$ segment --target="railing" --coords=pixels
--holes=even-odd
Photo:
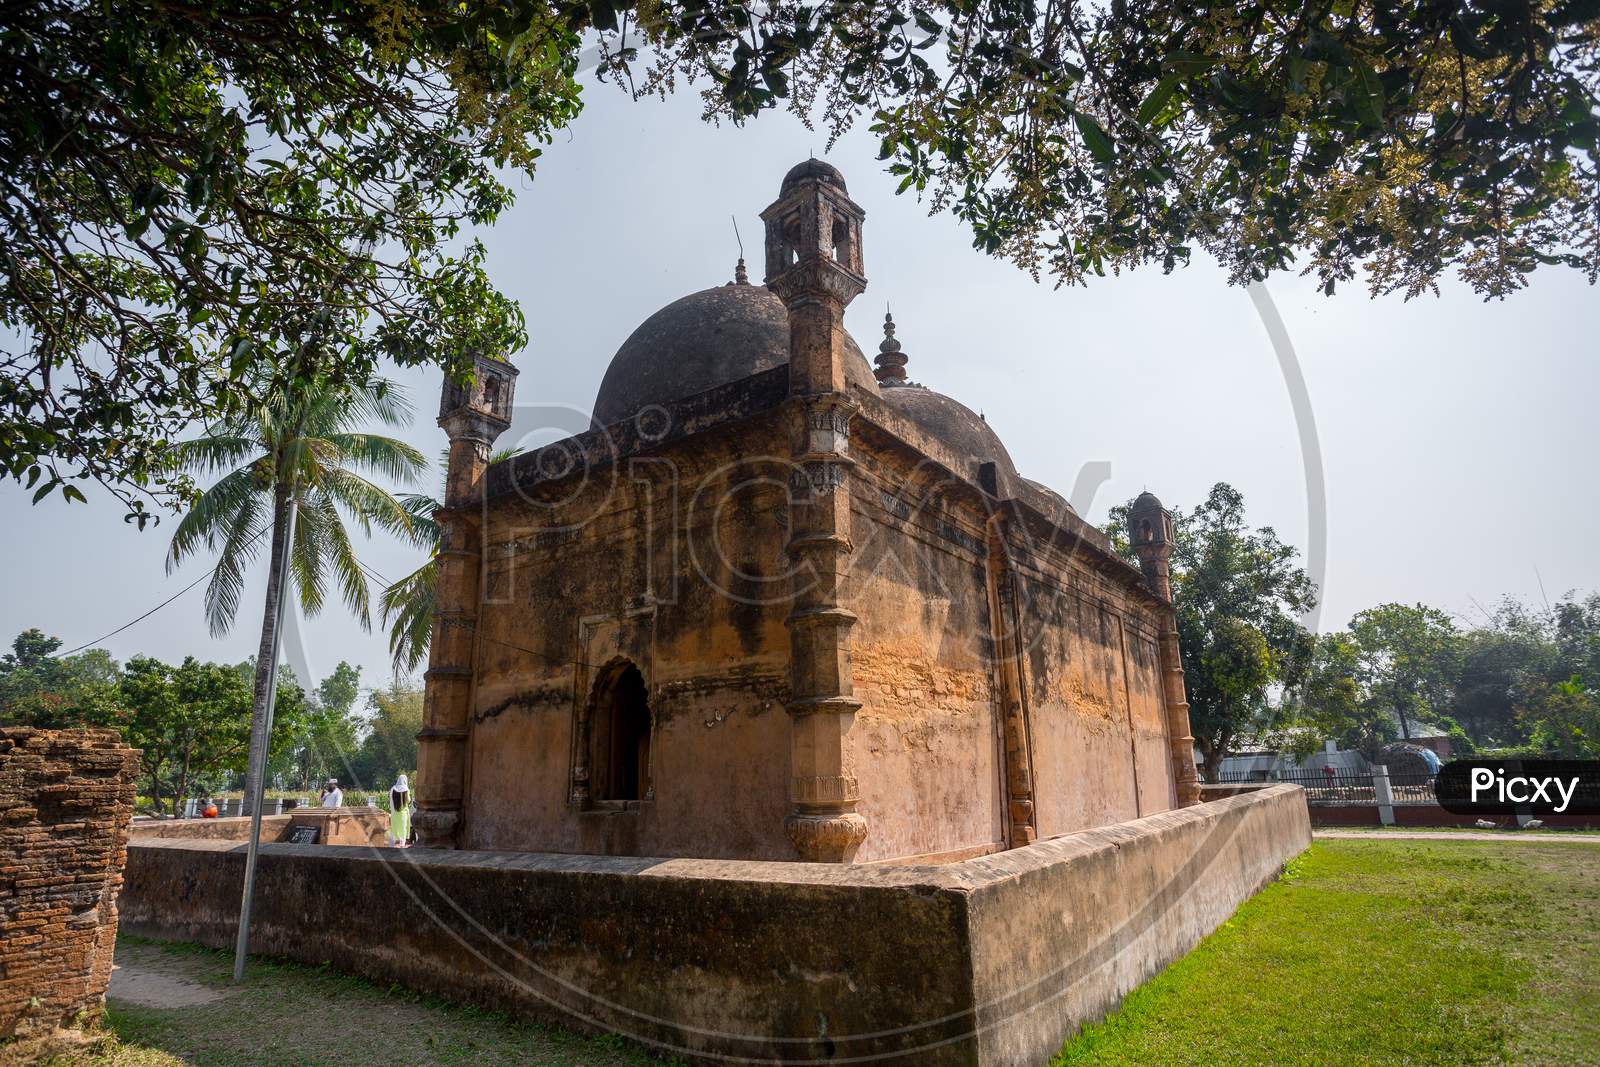
[[[1283,782],[1300,785],[1306,790],[1308,803],[1318,805],[1369,805],[1378,803],[1372,774],[1368,772],[1337,771],[1331,774],[1317,771],[1272,772],[1256,771],[1242,774],[1224,774],[1219,777],[1225,783],[1260,782]],[[1436,803],[1433,775],[1425,773],[1401,774],[1390,773],[1388,777],[1393,801],[1396,805]]]

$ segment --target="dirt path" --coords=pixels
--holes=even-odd
[[[215,1001],[227,995],[226,991],[180,975],[161,965],[158,957],[143,954],[128,962],[120,961],[131,953],[119,953],[119,962],[115,963],[107,995],[113,1000],[154,1008],[184,1008]]]

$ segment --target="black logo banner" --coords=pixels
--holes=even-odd
[[[1450,813],[1461,815],[1507,815],[1525,813],[1538,817],[1553,815],[1600,815],[1600,760],[1528,760],[1465,759],[1450,762],[1441,769],[1434,783],[1438,803]]]

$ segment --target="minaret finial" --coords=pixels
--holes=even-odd
[[[886,303],[886,313],[884,323],[884,339],[879,346],[879,354],[875,359],[875,377],[881,386],[897,386],[906,384],[907,373],[905,368],[909,358],[903,353],[901,343],[895,337],[896,326]]]
[[[732,222],[739,251],[739,256],[737,261],[733,285],[748,285],[749,283],[744,256],[744,250],[742,244],[742,239],[739,233],[736,216],[731,216]]]

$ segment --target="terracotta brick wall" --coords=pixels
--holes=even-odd
[[[69,1024],[80,1012],[100,1010],[111,972],[117,921],[117,897],[126,861],[128,830],[133,810],[138,753],[111,730],[48,731],[0,726],[0,1039]]]

